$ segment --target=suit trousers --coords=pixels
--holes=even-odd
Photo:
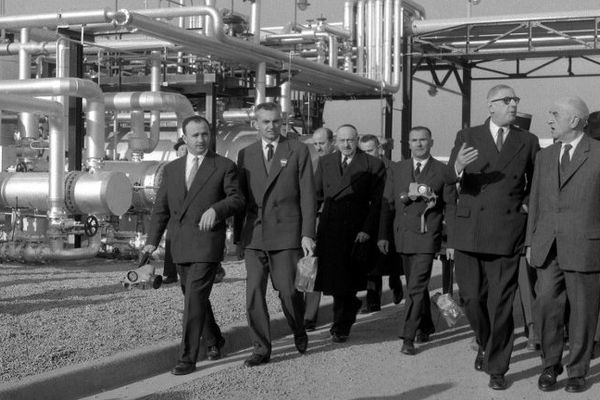
[[[305,306],[304,321],[310,323],[314,323],[316,324],[318,316],[318,312],[322,293],[318,291],[314,291],[312,292],[308,292],[304,294]]]
[[[352,326],[355,322],[357,313],[360,309],[362,303],[356,296],[356,292],[352,293],[336,294],[333,295],[333,322],[329,333],[348,336]]]
[[[221,332],[215,320],[209,297],[219,263],[188,263],[186,264],[177,264],[182,289],[184,296],[183,331],[179,361],[187,363],[196,363],[200,346],[200,337],[204,338],[206,346],[215,346],[222,337]]]
[[[569,303],[570,313],[568,324],[570,353],[566,368],[569,377],[582,377],[588,374],[600,307],[600,272],[588,273],[562,270],[556,259],[556,246],[554,246],[543,266],[537,269],[538,279],[536,283],[535,318],[535,327],[541,339],[541,354],[544,368],[561,363],[564,341],[563,336],[567,303]]]
[[[266,299],[267,282],[270,273],[273,288],[278,291],[284,315],[295,337],[306,336],[303,320],[305,308],[303,294],[295,289],[295,278],[297,263],[302,253],[302,249],[290,249],[275,251],[267,251],[246,248],[244,253],[247,272],[246,304],[248,324],[255,354],[266,356],[271,354],[271,344],[270,321]]]
[[[455,259],[456,280],[459,287],[459,294],[462,299],[465,313],[471,326],[475,333],[477,342],[485,351],[484,368],[490,375],[497,374],[504,374],[508,371],[510,359],[513,347],[514,334],[513,303],[517,287],[518,275],[518,269],[520,254],[507,256],[466,252],[455,250]]]
[[[403,264],[407,283],[407,295],[406,299],[404,327],[402,337],[405,340],[414,340],[418,329],[424,333],[429,334],[435,332],[435,327],[432,320],[430,299],[428,287],[431,275],[434,254],[401,254]]]
[[[367,296],[366,294],[367,305],[374,305],[381,306],[381,299],[383,288],[383,277],[380,275],[368,275],[367,278]],[[390,289],[394,291],[398,291],[402,294],[402,284],[400,278],[400,272],[392,274],[390,273],[388,283]]]

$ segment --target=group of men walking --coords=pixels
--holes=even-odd
[[[381,278],[373,275],[373,266],[386,256],[398,265],[389,278],[396,303],[403,297],[399,277],[400,259],[407,282],[402,354],[416,355],[414,343],[428,341],[435,328],[431,317],[428,287],[434,257],[441,249],[443,221],[448,234],[447,256],[454,259],[461,300],[479,346],[473,367],[490,375],[489,387],[504,390],[514,336],[512,311],[520,258],[525,252],[538,271],[534,326],[541,340],[543,370],[538,385],[541,390],[553,390],[562,368],[563,328],[569,308],[570,357],[566,364],[569,377],[565,390],[576,392],[585,390],[600,302],[600,157],[600,145],[582,133],[590,111],[578,97],[558,100],[551,110],[549,124],[556,143],[538,154],[538,137],[513,125],[519,100],[511,87],[500,85],[491,89],[486,99],[490,117],[483,125],[459,131],[447,166],[431,156],[433,137],[428,127],[414,127],[409,134],[410,159],[388,164],[369,154],[371,138],[360,142],[356,127],[346,124],[333,133],[324,129],[316,131],[314,139],[319,158],[315,171],[307,145],[281,135],[282,118],[278,105],[264,102],[255,108],[255,126],[259,133],[257,142],[241,150],[236,164],[208,150],[208,121],[194,116],[183,122],[188,155],[167,165],[157,197],[145,252],[154,250],[167,227],[185,298],[183,332],[180,358],[172,373],[185,374],[195,370],[200,337],[204,335],[209,360],[219,358],[224,342],[211,310],[209,296],[218,263],[222,260],[226,218],[234,216],[234,240],[242,248],[247,270],[246,308],[254,353],[243,363],[250,368],[271,361],[270,321],[265,296],[269,277],[278,294],[298,352],[305,353],[308,347],[307,329],[314,329],[319,295],[305,298],[294,286],[297,261],[303,256],[317,255],[319,267],[314,291],[333,296],[333,319],[330,330],[333,343],[347,342],[361,304],[356,292],[370,288],[367,312],[381,291]]]

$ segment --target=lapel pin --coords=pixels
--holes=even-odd
[[[288,160],[286,159],[282,159],[280,160],[281,166],[282,167],[286,167],[286,166],[288,162]]]

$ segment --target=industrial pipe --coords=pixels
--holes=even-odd
[[[22,138],[33,139],[38,138],[38,122],[35,115],[28,111],[19,113],[19,123],[18,128],[22,135]],[[24,80],[31,79],[31,55],[24,46],[19,49],[19,79]],[[29,41],[29,28],[22,28],[20,32],[20,43],[25,46]]]
[[[365,0],[359,0],[356,5],[356,44],[357,50],[356,73],[360,76],[365,76],[365,56],[364,52],[365,48],[365,41],[364,37],[365,27]]]
[[[56,44],[55,42],[32,42],[30,41],[26,43],[10,42],[0,44],[0,56],[8,56],[18,54],[22,50],[27,51],[30,55],[49,54],[54,53]]]

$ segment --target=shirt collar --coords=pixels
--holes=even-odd
[[[498,131],[501,127],[497,125],[490,119],[490,121],[489,128],[495,142],[498,132]],[[504,140],[505,140],[507,135],[510,130],[510,126],[506,126],[508,127],[502,127],[503,128]]]
[[[577,146],[580,142],[583,137],[583,133],[581,133],[581,134],[570,142],[566,143],[561,143],[561,153],[564,149],[565,144],[569,144],[572,146],[571,150],[571,154],[573,154]]]
[[[417,163],[420,163],[421,165],[421,170],[423,170],[423,169],[427,163],[428,163],[431,158],[431,156],[430,155],[427,159],[423,160],[417,160],[414,158],[412,158],[413,164],[413,169],[416,169],[417,165]]]
[[[280,138],[280,136],[278,136],[274,141],[270,142],[268,142],[263,139],[261,139],[262,145],[263,150],[265,151],[267,150],[267,146],[269,143],[273,145],[273,151],[275,152],[276,149],[278,145]]]

